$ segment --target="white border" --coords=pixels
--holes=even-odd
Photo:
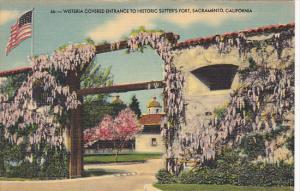
[[[296,23],[295,30],[296,34],[295,41],[296,46],[295,49],[295,129],[295,160],[294,158],[295,164],[295,185],[294,190],[300,190],[300,176],[299,178],[300,168],[299,164],[300,156],[299,150],[300,142],[300,132],[299,128],[300,122],[300,104],[299,106],[300,98],[300,75],[300,71],[299,54],[300,48],[299,46],[300,34],[298,29],[299,25],[300,16],[299,12],[300,8],[300,0],[295,0],[295,25]]]

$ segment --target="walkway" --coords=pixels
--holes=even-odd
[[[93,169],[97,168],[106,169],[117,169],[126,171],[131,172],[129,176],[122,176],[112,175],[96,177],[61,180],[37,181],[0,181],[0,191],[66,191],[155,191],[159,190],[154,188],[150,185],[155,181],[155,174],[163,165],[162,159],[152,159],[144,163],[125,165],[86,165],[84,169]]]

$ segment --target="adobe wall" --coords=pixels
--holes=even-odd
[[[185,118],[186,122],[182,124],[179,134],[179,138],[183,133],[188,132],[192,134],[198,132],[199,128],[201,129],[201,123],[207,123],[209,119],[214,119],[214,109],[218,107],[226,107],[230,99],[230,92],[240,87],[242,85],[237,72],[234,78],[230,89],[222,90],[211,90],[193,74],[190,72],[198,68],[213,65],[228,64],[235,65],[241,68],[249,67],[249,63],[248,59],[251,58],[257,63],[263,62],[267,63],[267,67],[280,69],[285,63],[293,63],[294,55],[294,37],[289,41],[290,45],[282,50],[281,55],[279,60],[277,49],[273,45],[260,43],[264,41],[270,41],[276,33],[272,33],[260,34],[246,37],[246,40],[249,41],[263,45],[262,47],[254,46],[243,54],[240,54],[238,47],[233,46],[228,48],[227,51],[221,53],[217,43],[206,47],[199,45],[200,46],[186,47],[172,51],[175,56],[174,61],[176,68],[180,69],[184,76],[185,80],[183,92],[185,107]],[[291,160],[292,154],[284,146],[274,151],[273,161],[280,160]],[[180,155],[180,149],[176,149],[176,147],[180,148],[179,143],[175,141],[174,143],[173,150],[175,157]],[[287,132],[288,134],[292,133],[294,128],[293,119],[294,114],[291,112],[289,124],[291,130]],[[275,140],[277,144],[283,141]],[[264,53],[260,50],[263,49]]]
[[[202,47],[197,47],[183,50],[176,55],[175,60],[175,64],[177,68],[180,68],[185,77],[184,90],[184,98],[186,106],[185,108],[186,112],[185,115],[187,125],[189,129],[195,125],[197,126],[199,117],[206,117],[206,112],[210,112],[213,113],[214,109],[217,107],[223,106],[229,98],[230,89],[222,90],[211,90],[202,82],[194,75],[190,72],[198,68],[207,66],[211,65],[226,64],[232,64],[241,67],[247,66],[246,58],[239,57],[239,53],[237,47],[227,54],[220,54],[217,48],[213,46],[206,49]],[[236,75],[233,80],[231,88],[235,88],[239,85],[238,75]]]
[[[135,151],[138,152],[153,152],[164,153],[165,151],[165,147],[162,136],[159,134],[137,134],[135,138]],[[152,138],[155,138],[157,142],[157,145],[155,146],[152,145]]]

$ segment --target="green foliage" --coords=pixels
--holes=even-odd
[[[147,29],[143,26],[139,26],[137,29],[133,29],[130,34],[131,36],[135,36],[139,33],[141,32],[156,33],[164,33],[164,32],[163,30],[155,29]]]
[[[141,116],[141,111],[139,106],[139,102],[135,95],[131,98],[131,104],[130,102],[129,106],[132,111],[134,111],[134,112],[139,119]]]
[[[6,78],[3,83],[0,87],[0,93],[1,93],[5,94],[9,96],[9,99],[10,101],[15,94],[16,90],[20,87],[27,77],[27,73],[20,73],[22,74],[18,74],[11,76],[6,77]]]
[[[64,44],[58,47],[59,52],[60,51],[64,50],[68,45],[69,44]]]
[[[240,171],[238,175],[238,179],[237,185],[252,185],[257,186],[255,185],[264,186],[270,186],[274,185],[279,186],[293,186],[294,182],[294,167],[295,166],[282,163],[276,164],[268,164],[260,163],[256,164],[251,163],[247,164],[244,164],[244,165],[240,167]]]
[[[68,155],[63,145],[61,149],[54,147],[49,146],[46,142],[44,142],[38,145],[30,145],[29,140],[29,135],[36,130],[36,126],[28,126],[24,129],[20,129],[16,126],[9,127],[9,130],[11,134],[17,133],[18,137],[23,137],[24,141],[19,145],[10,143],[7,139],[4,138],[4,128],[0,123],[0,176],[9,177],[36,178],[44,179],[53,178],[67,177],[68,173],[67,164],[67,159]],[[26,78],[28,74],[16,74],[18,75],[9,76],[2,86],[1,84],[0,91],[3,93],[8,93],[10,101],[12,99],[16,91],[21,85]],[[29,162],[26,158],[31,155],[27,150],[28,146],[33,149],[32,156],[32,162]]]
[[[107,114],[111,113],[113,107],[107,102],[108,94],[99,94],[95,95],[89,95],[84,97],[82,117],[82,127],[87,128],[93,127],[100,122],[103,117]],[[100,64],[98,64],[94,61],[87,67],[85,71],[81,77],[81,88],[101,87],[106,86],[111,86],[113,83],[113,77],[111,73],[111,67],[106,68],[102,68]]]
[[[166,170],[165,169],[161,169],[161,171],[160,169],[156,175],[155,175],[157,180],[159,181],[156,183],[161,184],[169,184],[176,183],[177,181],[177,177],[174,175],[170,173]]]
[[[112,110],[111,111],[109,114],[110,115],[114,118],[118,115],[120,111],[128,107],[127,106],[127,105],[123,103],[111,103]]]
[[[216,160],[216,164],[211,167],[205,166],[183,173],[178,177],[178,182],[186,184],[229,184],[247,186],[293,186],[294,182],[294,166],[292,165],[281,163],[277,164],[259,163],[253,163],[240,157],[237,151],[226,151]]]
[[[118,160],[117,162],[144,162],[149,159],[156,159],[161,158],[162,153],[132,153],[124,154],[122,153],[118,155]],[[115,155],[113,154],[99,154],[95,155],[90,155],[84,156],[84,163],[87,164],[91,164],[108,163],[112,163],[116,162],[115,160]]]
[[[260,154],[260,156],[265,156],[265,143],[264,136],[259,134],[254,134],[256,135],[252,135],[246,136],[242,139],[240,147],[242,148],[244,152],[249,158],[249,160],[253,160],[257,158]]]
[[[48,148],[44,150],[47,150],[47,154],[45,157],[45,161],[42,165],[40,169],[40,172],[39,177],[43,177],[49,179],[64,177],[67,177],[68,175],[68,154],[65,148],[63,146],[62,150],[58,150],[54,148]]]
[[[247,78],[249,73],[252,71],[256,71],[258,66],[257,65],[257,64],[253,58],[251,57],[249,57],[248,60],[249,66],[244,68],[239,69],[238,72],[239,72],[241,81],[243,81]]]
[[[265,139],[270,141],[270,140],[274,139],[278,136],[285,132],[289,129],[287,126],[282,125],[278,125],[275,129],[268,133],[265,133],[264,136]]]
[[[219,119],[222,119],[224,117],[226,109],[226,107],[219,107],[215,108],[213,112],[214,112],[215,116]]]
[[[221,164],[216,168],[202,167],[196,170],[181,174],[179,177],[179,182],[186,184],[229,184],[247,186],[274,186],[272,185],[281,186],[293,186],[294,182],[293,166],[285,164],[273,164],[253,163],[227,164],[223,163],[225,164]]]
[[[81,124],[84,129],[94,127],[100,122],[105,115],[112,113],[112,109],[113,109],[112,105],[105,100],[103,96],[102,99],[99,95],[98,99],[100,100],[94,100],[96,101],[91,100],[85,101],[82,108],[82,117]]]
[[[154,184],[154,186],[161,190],[166,191],[294,191],[293,187],[281,187],[283,186],[278,187],[272,186],[274,187],[267,187],[249,186],[245,186],[225,185],[217,185],[199,184]]]
[[[84,41],[89,44],[94,45],[95,45],[95,42],[89,37],[84,40]]]
[[[291,133],[293,134],[289,137],[288,138],[286,142],[286,147],[294,154],[295,147],[294,146],[294,133]]]
[[[45,142],[38,145],[31,145],[28,141],[28,135],[32,132],[34,128],[26,127],[22,133],[20,129],[17,133],[23,136],[25,140],[22,144],[18,145],[9,143],[8,141],[4,139],[1,127],[0,128],[0,176],[11,177],[32,178],[47,179],[67,177],[68,173],[67,164],[67,159],[68,155],[64,147],[60,149],[50,146]],[[27,147],[32,147],[33,150],[32,155],[32,162],[30,162],[25,158],[31,155],[27,151]]]
[[[183,171],[177,178],[175,175],[171,175],[164,171],[158,173],[157,179],[159,184],[168,184],[173,181],[184,184],[221,184],[219,185],[229,184],[243,186],[293,186],[294,182],[294,168],[293,164],[286,164],[282,162],[277,164],[263,163],[254,163],[247,160],[247,157],[242,157],[239,153],[239,151],[226,150],[216,159],[214,163],[209,166],[203,166],[187,171]]]
[[[101,68],[101,65],[96,63],[97,62],[92,62],[86,69],[84,73],[81,77],[81,87],[84,88],[97,87],[104,86],[108,86],[112,85],[113,81],[111,73],[111,67],[105,68]]]
[[[255,71],[253,70],[257,70],[257,64],[253,58],[251,57],[249,57],[248,61],[250,70]]]

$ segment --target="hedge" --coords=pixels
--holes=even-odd
[[[278,163],[255,163],[239,158],[237,152],[228,152],[221,156],[213,163],[208,166],[199,167],[195,169],[188,171],[184,171],[177,177],[164,170],[160,170],[156,175],[159,184],[163,184],[176,183],[174,182],[185,184],[220,184],[218,185],[228,184],[244,186],[294,186],[294,164],[286,164],[282,162]]]

